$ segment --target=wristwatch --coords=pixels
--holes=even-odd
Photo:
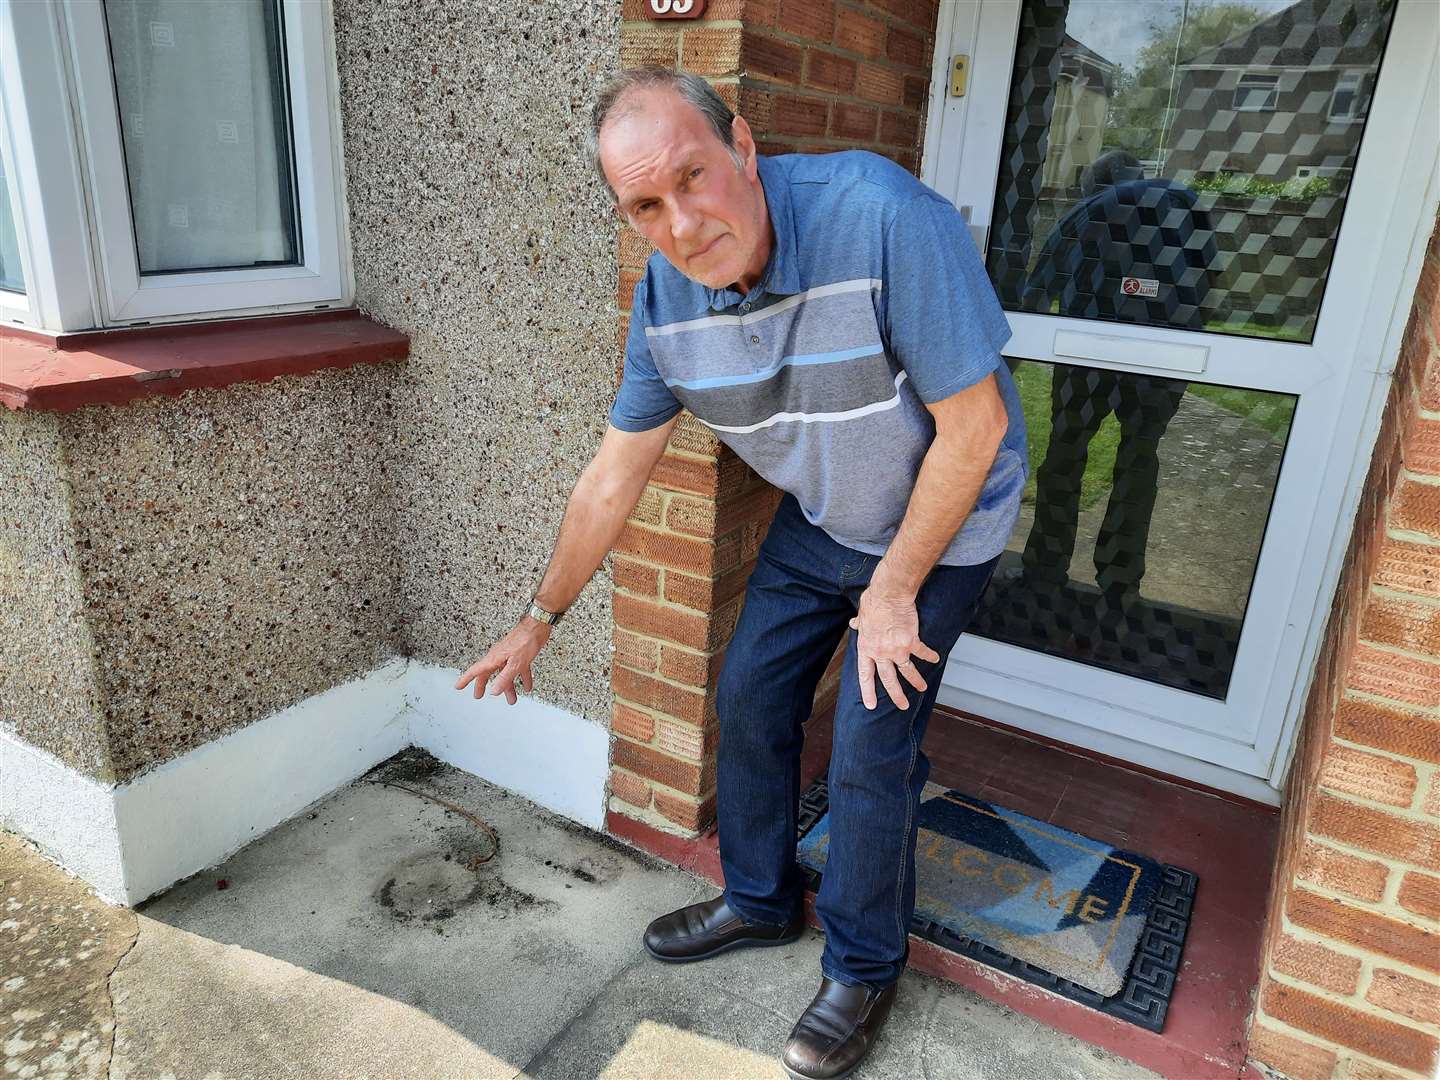
[[[561,619],[566,612],[551,612],[539,606],[532,598],[527,613],[533,618],[540,622],[554,627]]]

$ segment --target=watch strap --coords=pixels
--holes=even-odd
[[[529,604],[528,614],[538,621],[554,627],[563,618],[564,612],[551,612],[539,606],[533,599]]]

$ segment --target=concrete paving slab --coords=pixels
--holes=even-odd
[[[0,1077],[105,1077],[110,1063],[114,1022],[107,983],[120,958],[133,946],[137,932],[137,917],[131,910],[110,906],[99,900],[87,884],[46,859],[33,845],[13,834],[0,831]]]
[[[0,838],[4,907],[0,920],[0,1037],[7,1076],[109,1076],[119,1080],[437,1080],[628,1078],[659,1080],[782,1077],[778,1057],[787,1034],[818,986],[822,936],[813,931],[791,946],[737,952],[695,965],[663,965],[644,954],[640,935],[651,917],[716,893],[711,885],[417,752],[408,752],[247,847],[225,863],[130,911],[110,907],[15,838]],[[907,972],[894,1014],[876,1051],[857,1076],[983,1080],[1137,1080],[1154,1075],[936,979]],[[61,1054],[58,1070],[42,1072],[40,1052]]]
[[[116,974],[117,1062],[140,1076],[159,1075],[187,1051],[197,1074],[236,1075],[251,1052],[265,1051],[254,1076],[305,1078],[403,1075],[354,1069],[400,1040],[417,1044],[444,1028],[474,1047],[453,1064],[414,1062],[403,1076],[513,1076],[635,956],[652,909],[683,905],[704,891],[696,880],[458,770],[415,754],[419,768],[392,768],[356,782],[237,854],[225,864],[141,905],[141,942]],[[348,1040],[358,1059],[324,1061]],[[489,825],[501,838],[497,856],[488,835],[466,813]],[[345,1022],[352,1006],[362,1019],[358,1026]],[[169,1026],[175,1038],[154,1035]]]
[[[792,1026],[818,989],[823,935],[813,930],[787,947],[736,951],[695,965],[639,963],[619,974],[586,1012],[524,1070],[531,1080],[554,1080],[683,1077],[687,1080],[785,1080],[778,1059]],[[1154,1074],[939,980],[907,971],[891,1017],[869,1057],[853,1075],[854,1080],[930,1078],[949,1080],[1142,1080]]]

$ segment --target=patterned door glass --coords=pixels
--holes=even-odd
[[[1021,519],[970,630],[982,636],[1224,700],[1296,400],[1290,395],[1034,361],[1011,362],[1029,426],[1032,475],[1022,502]]]
[[[1303,342],[1311,342],[1394,6],[1391,0],[1028,0],[1023,6],[996,197],[986,255],[988,269],[1006,309]]]

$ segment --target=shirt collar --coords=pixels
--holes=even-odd
[[[799,272],[790,184],[785,169],[766,156],[757,155],[757,167],[765,198],[774,238],[771,252],[760,281],[749,296],[756,299],[763,292],[779,295],[792,295],[803,290]],[[729,289],[712,289],[704,287],[710,308],[723,310],[737,303],[738,291]]]

